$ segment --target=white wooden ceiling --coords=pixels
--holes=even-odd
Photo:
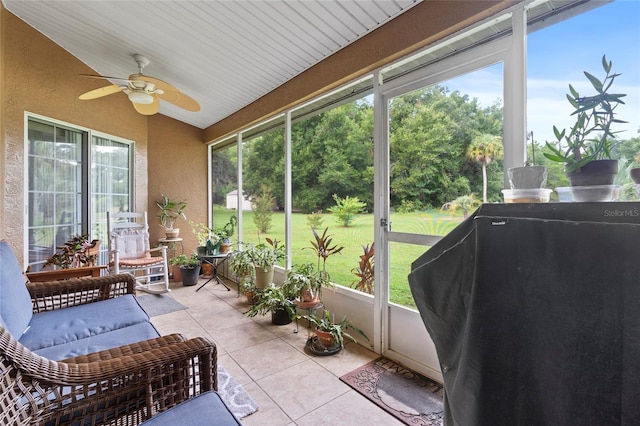
[[[125,78],[137,71],[137,66],[131,55],[137,53],[151,60],[144,73],[171,83],[200,103],[201,112],[188,112],[162,101],[160,113],[204,129],[245,106],[337,51],[404,12],[422,0],[252,0],[169,1],[151,0],[122,1],[73,0],[61,1],[39,0],[2,0],[5,8],[61,46],[101,75]],[[126,96],[120,93],[111,96]]]

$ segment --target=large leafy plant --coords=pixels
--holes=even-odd
[[[260,292],[257,301],[247,313],[248,316],[253,317],[257,315],[265,315],[270,312],[272,313],[281,310],[286,311],[290,318],[293,318],[296,314],[295,302],[292,296],[284,288],[271,285]]]
[[[547,142],[546,146],[548,151],[543,154],[550,160],[565,163],[565,172],[570,173],[584,166],[592,161],[611,158],[611,152],[616,132],[612,130],[612,124],[626,122],[615,118],[615,111],[620,104],[625,104],[621,99],[627,94],[614,94],[609,92],[616,78],[621,74],[612,73],[612,62],[607,60],[605,54],[602,58],[602,66],[606,76],[601,80],[586,71],[584,73],[591,84],[596,93],[591,96],[580,96],[579,92],[571,85],[569,85],[569,92],[566,96],[575,111],[571,115],[577,117],[574,125],[569,129],[559,130],[555,125],[553,129],[555,136],[558,141],[558,146]]]

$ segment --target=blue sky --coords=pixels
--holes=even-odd
[[[637,132],[640,128],[640,0],[619,0],[532,33],[528,37],[527,71],[528,75],[528,130],[534,132],[535,141],[555,140],[552,129],[554,124],[562,129],[573,124],[572,109],[566,98],[569,83],[573,85],[581,95],[590,95],[594,91],[582,72],[587,71],[603,79],[601,60],[603,53],[613,62],[613,71],[623,74],[616,79],[613,88],[615,93],[626,93],[625,104],[619,107],[617,117],[630,123],[617,126],[616,130],[626,130],[617,137],[624,139],[640,136]],[[489,106],[498,99],[502,99],[502,64],[455,79],[453,84],[442,83],[452,90],[457,90],[479,100],[483,106]]]

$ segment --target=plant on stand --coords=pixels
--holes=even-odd
[[[304,315],[300,317],[309,321],[315,328],[315,333],[317,337],[317,344],[312,343],[316,351],[321,350],[336,351],[344,347],[344,338],[351,340],[357,344],[357,340],[346,331],[350,329],[362,335],[365,339],[369,340],[363,331],[356,327],[345,317],[339,323],[335,323],[329,310],[324,310],[323,315],[317,316],[314,314]]]
[[[255,303],[256,289],[254,281],[254,266],[248,251],[244,250],[235,250],[229,254],[229,266],[235,277],[239,287],[239,291],[245,294],[249,303],[251,304]]]
[[[615,142],[615,135],[620,132],[611,130],[614,124],[626,122],[615,118],[616,109],[624,103],[621,99],[627,94],[615,94],[609,92],[616,78],[621,74],[612,73],[612,62],[602,56],[602,65],[605,75],[603,81],[585,71],[584,73],[596,93],[590,96],[581,96],[573,86],[569,84],[569,92],[566,97],[574,109],[572,114],[576,119],[575,123],[568,131],[564,128],[561,132],[555,125],[553,129],[555,136],[558,141],[558,146],[547,142],[545,155],[549,160],[565,163],[565,173],[574,189],[573,193],[575,201],[600,201],[602,196],[581,190],[577,192],[574,187],[611,186],[618,171],[618,161],[612,158],[612,148]],[[596,199],[591,199],[591,195],[595,195]],[[587,199],[582,198],[585,194]]]
[[[175,221],[181,217],[186,220],[186,215],[183,213],[187,206],[186,201],[176,201],[172,200],[167,196],[163,194],[161,200],[157,200],[156,203],[160,211],[159,217],[160,221],[160,225],[165,231],[166,237],[169,239],[178,237],[180,229],[175,227]]]

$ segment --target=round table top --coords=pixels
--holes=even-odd
[[[179,237],[175,237],[177,238],[160,238],[159,237],[158,242],[162,243],[181,242],[183,241],[183,238]]]

